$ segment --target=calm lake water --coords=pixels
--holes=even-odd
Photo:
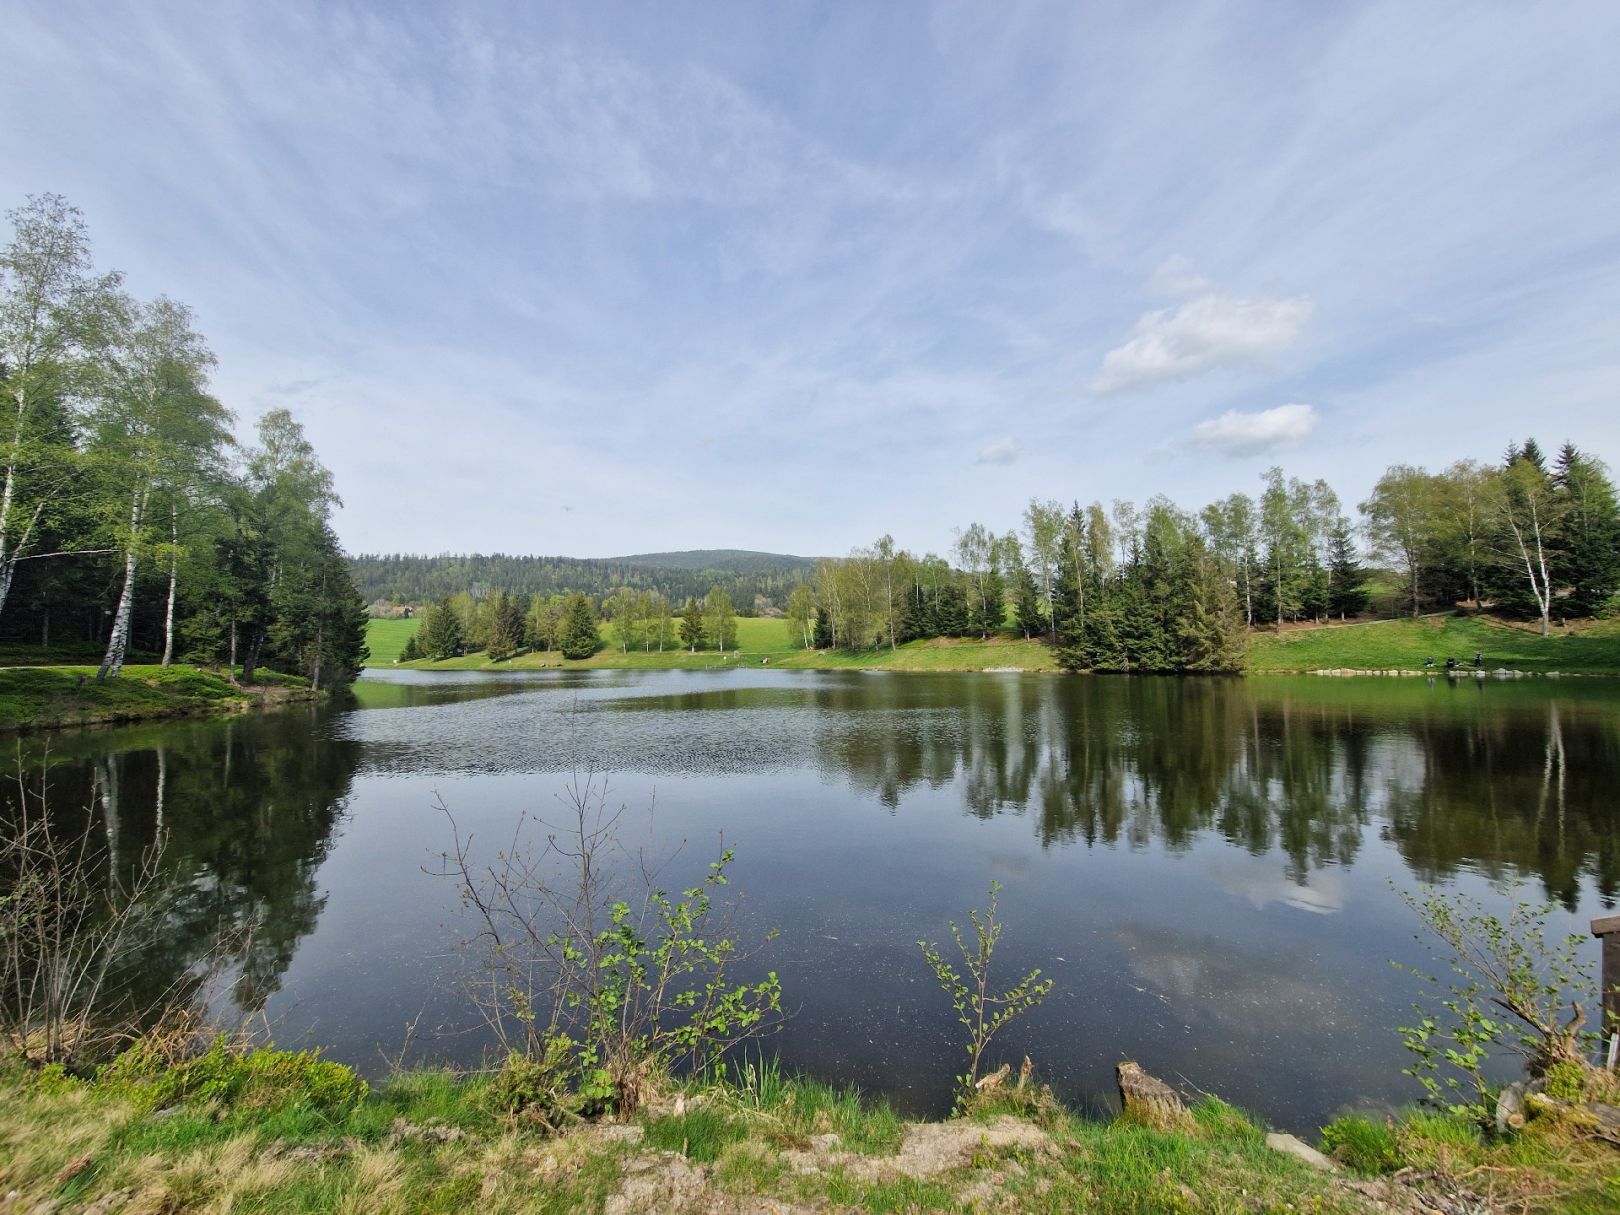
[[[1620,894],[1620,683],[1599,680],[1183,679],[732,671],[702,672],[375,673],[361,681],[351,704],[229,720],[82,732],[48,740],[56,811],[95,813],[126,859],[166,828],[172,904],[163,941],[141,968],[154,984],[193,968],[222,924],[245,930],[232,961],[228,1001],[261,1013],[281,1044],[321,1044],[331,1056],[377,1073],[416,1020],[412,1057],[474,1063],[490,1046],[460,989],[458,943],[468,932],[453,885],[429,874],[451,839],[441,801],[482,840],[505,842],[522,811],[552,814],[571,770],[594,767],[637,817],[651,802],[658,837],[687,843],[669,873],[683,884],[725,843],[736,848],[732,889],[745,892],[744,928],[781,930],[762,960],[779,972],[793,1020],[772,1045],[788,1066],[884,1094],[911,1113],[944,1110],[959,1052],[950,1010],[916,949],[1002,882],[1002,975],[1040,964],[1058,985],[1048,1003],[1006,1033],[998,1054],[1015,1062],[1028,1052],[1062,1097],[1099,1107],[1112,1099],[1113,1063],[1128,1056],[1169,1080],[1219,1094],[1291,1129],[1311,1129],[1342,1109],[1413,1101],[1395,1028],[1406,1021],[1417,984],[1390,964],[1422,961],[1414,920],[1394,892],[1431,881],[1477,893],[1506,878],[1558,903],[1557,927],[1578,932]],[[36,765],[47,743],[29,740],[23,761]]]

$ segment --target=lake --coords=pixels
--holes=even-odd
[[[1419,984],[1390,963],[1422,963],[1416,922],[1396,893],[1429,882],[1480,894],[1505,879],[1557,904],[1556,927],[1580,932],[1620,894],[1620,682],[1335,678],[1189,679],[738,671],[368,673],[348,703],[215,721],[155,724],[24,740],[18,757],[33,770],[48,756],[54,812],[95,815],[124,861],[166,830],[166,931],[140,969],[154,988],[197,970],[221,926],[234,929],[220,1008],[254,1012],[282,1045],[314,1045],[375,1075],[396,1055],[474,1065],[490,1047],[460,983],[465,920],[452,882],[432,874],[452,840],[443,805],[488,848],[508,840],[522,812],[553,815],[572,771],[602,772],[638,831],[646,816],[665,845],[686,841],[666,875],[683,885],[724,845],[736,849],[731,888],[746,894],[739,923],[745,934],[781,930],[760,961],[778,971],[792,1021],[769,1045],[789,1068],[856,1084],[914,1114],[946,1110],[960,1052],[951,1011],[918,953],[1002,882],[1001,976],[1038,964],[1057,984],[1050,999],[998,1041],[997,1061],[1029,1055],[1062,1098],[1100,1110],[1112,1099],[1114,1062],[1129,1057],[1174,1083],[1218,1094],[1292,1130],[1311,1130],[1341,1110],[1415,1101],[1395,1027],[1406,1023]]]

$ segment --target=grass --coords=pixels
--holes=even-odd
[[[530,1121],[494,1114],[486,1079],[430,1070],[399,1074],[368,1093],[313,1104],[294,1078],[311,1063],[256,1067],[255,1076],[284,1078],[280,1088],[204,1085],[160,1108],[115,1077],[91,1082],[0,1066],[0,1177],[7,1208],[223,1212],[462,1212],[474,1206],[481,1215],[602,1211],[617,1190],[622,1201],[641,1185],[639,1209],[770,1209],[774,1207],[908,1212],[994,1209],[1133,1213],[1305,1211],[1353,1215],[1391,1208],[1266,1146],[1260,1124],[1214,1097],[1198,1102],[1188,1129],[1169,1133],[1077,1116],[1031,1090],[985,1101],[970,1119],[919,1130],[919,1142],[949,1142],[931,1162],[919,1166],[909,1131],[887,1106],[813,1081],[789,1077],[763,1062],[667,1092],[640,1116],[640,1141],[590,1128],[551,1138]],[[1620,1152],[1536,1123],[1511,1139],[1493,1142],[1455,1118],[1424,1113],[1387,1126],[1356,1118],[1337,1121],[1323,1137],[1361,1177],[1386,1177],[1415,1168],[1479,1190],[1488,1187],[1500,1208],[1577,1215],[1613,1210],[1620,1193]],[[1019,1134],[992,1139],[1011,1124]]]
[[[119,677],[98,684],[95,666],[45,666],[0,668],[0,730],[25,730],[108,723],[242,710],[269,699],[287,699],[308,683],[295,677],[264,673],[262,688],[274,688],[274,693],[234,686],[222,674],[187,665],[126,665]]]
[[[407,643],[419,630],[421,622],[419,618],[411,618],[367,619],[366,644],[370,652],[370,665],[390,665],[397,659]]]
[[[1490,618],[1447,615],[1289,629],[1280,635],[1262,628],[1250,638],[1249,671],[1256,674],[1326,670],[1423,670],[1425,658],[1434,657],[1439,670],[1450,655],[1470,669],[1474,653],[1482,652],[1486,669],[1620,675],[1620,621],[1581,622],[1544,639],[1534,628],[1508,624]],[[572,669],[711,669],[768,665],[791,669],[859,669],[969,672],[1004,669],[1047,673],[1058,669],[1046,642],[1001,634],[986,641],[942,638],[908,642],[891,651],[884,646],[870,651],[806,650],[796,644],[786,620],[738,618],[738,650],[726,656],[711,650],[621,651],[607,625],[603,647],[588,660],[565,660],[556,652],[524,652],[506,663],[490,663],[481,651],[444,661],[402,664],[410,668],[432,670],[517,670],[562,667]],[[391,665],[419,624],[414,620],[372,620],[367,627],[373,666]]]
[[[1040,641],[1026,642],[1020,637],[992,637],[987,643],[972,639],[934,639],[905,643],[892,652],[886,648],[860,652],[807,650],[797,644],[790,623],[781,619],[738,617],[737,649],[723,655],[710,648],[691,652],[677,645],[662,652],[632,649],[627,652],[619,647],[610,623],[604,627],[604,644],[593,657],[582,660],[565,660],[556,652],[526,651],[509,661],[491,664],[481,651],[442,661],[399,664],[411,669],[444,670],[516,670],[561,667],[572,669],[713,669],[768,665],[796,669],[879,669],[913,671],[979,671],[1004,667],[1038,672],[1056,670],[1049,647]],[[371,666],[391,666],[419,624],[413,620],[370,620],[366,639],[372,654]]]
[[[1490,618],[1446,615],[1284,631],[1280,634],[1258,631],[1251,640],[1249,670],[1256,673],[1344,669],[1367,670],[1424,670],[1425,659],[1432,656],[1441,670],[1448,655],[1471,669],[1474,653],[1481,652],[1485,668],[1545,672],[1620,674],[1620,621],[1583,622],[1570,630],[1555,629],[1553,637],[1543,638],[1536,629],[1516,627]]]

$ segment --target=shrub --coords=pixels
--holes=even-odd
[[[480,931],[466,946],[477,955],[470,994],[503,1045],[528,1063],[521,1068],[509,1061],[511,1095],[520,1101],[527,1086],[557,1095],[569,1088],[591,1113],[609,1102],[622,1117],[636,1108],[649,1081],[665,1072],[706,1071],[731,1049],[776,1028],[782,1017],[779,980],[773,971],[757,982],[737,982],[733,972],[751,956],[729,932],[736,905],[723,898],[732,851],[723,850],[700,881],[674,895],[658,888],[658,864],[625,846],[618,829],[624,807],[611,807],[605,786],[588,777],[573,781],[560,798],[567,810],[563,823],[521,819],[512,843],[488,868],[474,865],[469,842],[450,819],[455,846],[442,873],[456,881]],[[547,829],[543,845],[529,842],[535,824]]]
[[[1562,1064],[1585,1071],[1586,1012],[1579,998],[1595,991],[1589,967],[1579,958],[1586,941],[1577,935],[1549,939],[1546,926],[1552,907],[1522,902],[1509,889],[1506,913],[1500,916],[1466,894],[1444,895],[1426,887],[1417,895],[1402,894],[1431,936],[1416,939],[1445,959],[1452,976],[1446,981],[1416,969],[1410,972],[1443,993],[1432,1006],[1416,1005],[1417,1023],[1399,1028],[1405,1046],[1415,1060],[1405,1071],[1421,1083],[1429,1100],[1481,1119],[1489,1113],[1493,1097],[1484,1066],[1493,1049],[1504,1048],[1522,1055],[1532,1075],[1542,1076]]]
[[[965,1048],[969,1061],[967,1070],[958,1076],[957,1110],[965,1113],[978,1093],[979,1072],[991,1040],[1006,1024],[1039,1005],[1052,990],[1053,980],[1040,980],[1041,970],[1035,968],[1010,989],[994,995],[988,981],[994,951],[1004,929],[998,918],[999,881],[990,884],[988,910],[982,917],[976,909],[968,912],[976,937],[971,947],[954,921],[948,927],[969,975],[966,980],[932,943],[917,942],[939,985],[950,997],[958,1019],[968,1033]]]

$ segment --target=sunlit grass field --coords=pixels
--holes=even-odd
[[[1620,621],[1589,622],[1570,632],[1558,629],[1546,639],[1530,628],[1515,627],[1488,618],[1447,615],[1285,631],[1282,635],[1258,631],[1251,639],[1249,666],[1250,672],[1346,669],[1422,669],[1428,656],[1442,669],[1447,656],[1470,668],[1476,651],[1482,655],[1485,669],[1603,673],[1620,673]]]
[[[1448,615],[1293,629],[1278,635],[1262,628],[1251,634],[1248,671],[1255,673],[1327,670],[1420,670],[1431,655],[1440,669],[1449,655],[1471,669],[1474,653],[1481,652],[1485,668],[1541,672],[1620,674],[1620,621],[1586,622],[1543,639],[1532,627],[1517,627],[1487,618]],[[982,642],[975,639],[930,639],[866,651],[804,650],[786,619],[738,618],[738,650],[722,655],[711,649],[691,653],[678,646],[664,651],[621,648],[610,624],[603,626],[604,646],[589,659],[565,661],[557,652],[525,652],[507,662],[493,664],[480,652],[442,661],[407,664],[416,669],[445,670],[567,668],[708,669],[743,666],[770,666],[803,669],[877,669],[911,671],[1058,670],[1050,648],[1044,641],[1004,635]],[[367,630],[373,668],[391,665],[419,624],[418,620],[372,620]]]
[[[367,621],[366,643],[370,653],[367,665],[380,666],[392,664],[403,650],[409,639],[417,633],[421,624],[420,618],[381,619],[373,618]]]
[[[864,652],[805,650],[787,619],[737,618],[737,648],[723,655],[710,648],[693,653],[677,645],[663,651],[621,647],[610,623],[603,626],[604,644],[590,659],[564,661],[559,653],[530,651],[498,664],[490,663],[481,651],[442,661],[404,664],[415,669],[444,670],[567,668],[710,669],[744,666],[771,666],[820,669],[860,668],[865,669],[976,671],[1001,668],[1043,671],[1056,670],[1049,648],[1039,641],[1027,642],[1020,638],[996,637],[985,643],[971,639],[935,639],[905,643],[892,652],[886,647]],[[415,620],[371,620],[367,626],[372,667],[391,666],[420,622]]]

